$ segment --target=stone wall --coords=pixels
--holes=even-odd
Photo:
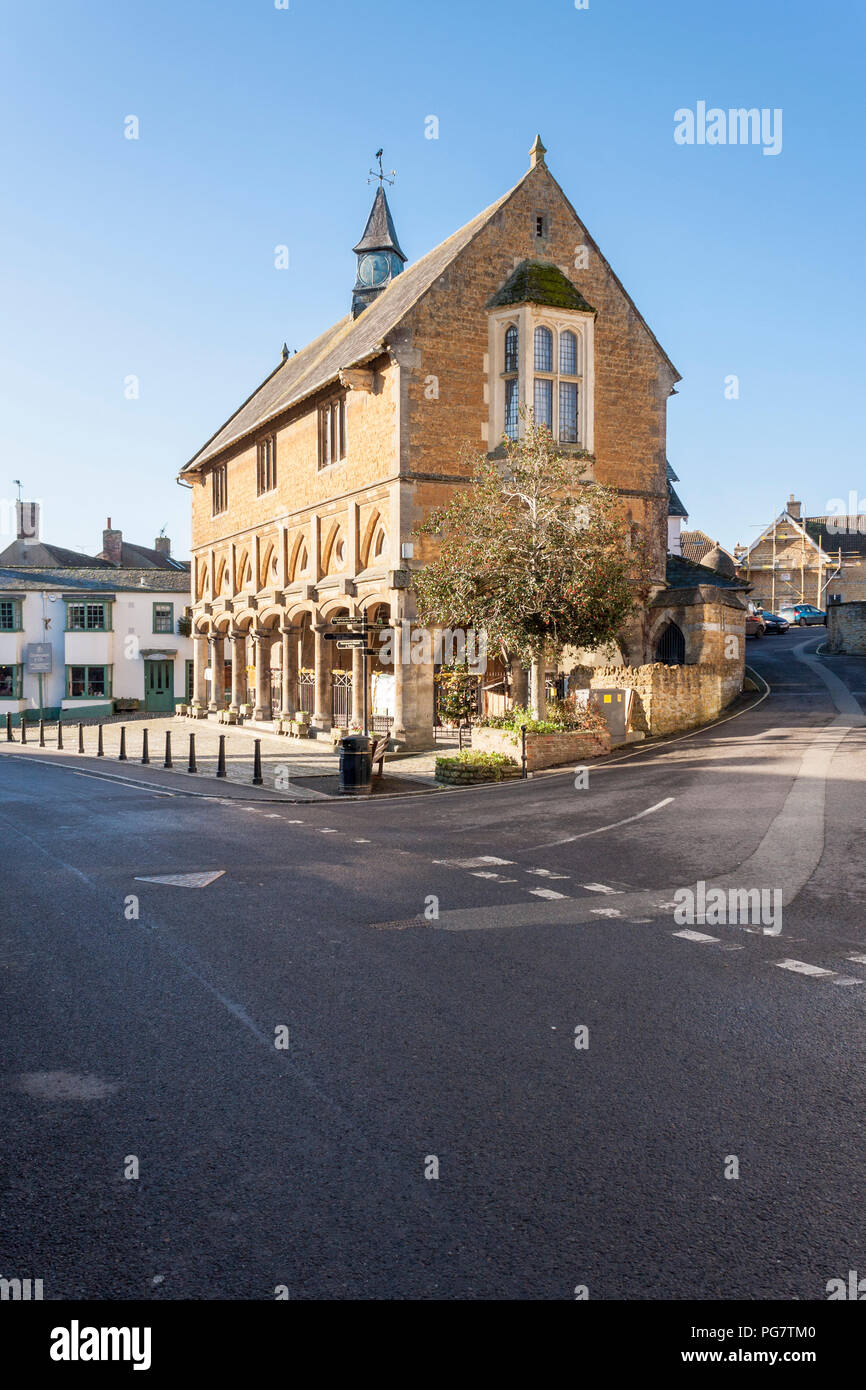
[[[550,734],[526,733],[527,768],[529,772],[581,762],[584,758],[600,756],[610,751],[610,736],[607,732],[596,734],[576,731]],[[488,753],[500,753],[521,763],[521,735],[498,729],[474,728],[472,738],[473,750]]]
[[[722,666],[698,665],[669,666],[657,662],[636,667],[597,667],[590,678],[590,688],[632,688],[635,693],[631,721],[632,728],[650,735],[660,735],[694,727],[711,720],[740,693],[742,681],[735,673]]]
[[[866,601],[854,601],[831,607],[827,609],[828,625],[827,650],[837,653],[866,655]]]

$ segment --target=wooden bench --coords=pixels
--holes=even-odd
[[[371,752],[372,766],[375,771],[377,761],[379,765],[378,777],[383,777],[383,766],[385,753],[390,739],[389,733],[374,737]]]

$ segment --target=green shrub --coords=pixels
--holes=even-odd
[[[508,732],[519,736],[522,724],[526,726],[527,733],[549,734],[563,732],[603,733],[607,728],[607,724],[599,712],[592,706],[577,707],[569,701],[548,700],[548,717],[543,720],[536,719],[528,708],[516,707],[505,716],[491,717],[484,721],[483,726]]]
[[[488,753],[467,749],[455,755],[436,757],[435,774],[437,780],[451,784],[472,783],[503,780],[519,774],[519,768],[514,760],[500,753]]]

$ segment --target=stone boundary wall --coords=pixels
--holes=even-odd
[[[827,608],[827,623],[828,629],[827,650],[832,653],[866,655],[866,601],[853,601],[837,605],[833,605]]]
[[[548,734],[526,733],[527,768],[528,772],[579,762],[586,758],[604,755],[610,751],[610,735],[606,732],[598,734],[587,733],[579,731]],[[521,763],[521,746],[520,735],[503,730],[474,727],[472,735],[472,751],[501,753]]]
[[[738,663],[731,661],[732,669],[708,664],[672,666],[656,663],[633,667],[596,667],[590,678],[590,688],[632,688],[635,692],[630,727],[651,735],[660,735],[697,726],[711,720],[741,692],[741,671]]]

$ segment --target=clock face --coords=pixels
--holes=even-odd
[[[372,286],[379,285],[389,278],[391,271],[390,258],[384,253],[374,253],[363,256],[359,265],[359,279],[364,284]]]

